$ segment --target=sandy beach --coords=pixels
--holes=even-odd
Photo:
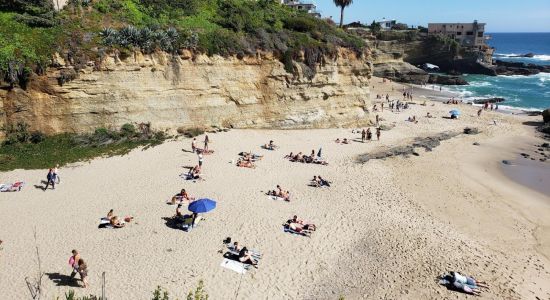
[[[203,279],[211,299],[338,299],[341,295],[347,299],[463,299],[472,297],[450,291],[437,284],[437,276],[453,269],[488,281],[490,288],[481,294],[487,299],[550,299],[550,195],[514,181],[502,171],[502,160],[513,160],[542,142],[528,122],[539,121],[540,117],[486,112],[477,117],[477,107],[465,104],[451,105],[431,101],[415,92],[413,105],[403,112],[381,111],[371,113],[372,121],[377,113],[391,130],[382,131],[381,141],[355,142],[345,145],[334,143],[337,138],[360,139],[360,133],[352,133],[352,128],[309,130],[233,130],[209,135],[214,153],[204,158],[204,181],[186,181],[178,176],[197,163],[197,154],[190,153],[191,139],[180,138],[146,150],[138,149],[124,156],[98,159],[60,168],[61,183],[53,190],[42,191],[40,182],[46,175],[45,170],[16,170],[0,174],[0,182],[23,180],[28,184],[21,192],[0,194],[0,239],[4,242],[0,251],[0,294],[2,299],[28,299],[29,295],[24,278],[37,276],[35,246],[39,248],[42,266],[44,299],[52,299],[74,288],[78,295],[101,294],[100,275],[105,271],[108,299],[149,299],[158,284],[168,290],[171,296],[181,299]],[[165,218],[174,216],[176,207],[165,203],[183,187],[194,197],[216,199],[217,206],[197,227],[188,232],[167,227]],[[419,149],[418,156],[396,157],[359,163],[356,157],[410,144],[415,137],[427,137],[444,132],[462,132],[465,127],[479,128],[478,135],[459,134],[429,152]],[[221,268],[223,241],[227,236],[263,254],[259,267],[243,275]],[[56,283],[70,275],[71,269],[67,263],[72,249],[78,249],[88,263],[90,288],[84,289]],[[281,224],[294,215],[314,223],[319,227],[310,238],[285,233]],[[317,151],[321,147],[328,166],[294,163],[283,158],[290,153]],[[122,229],[98,229],[99,221],[110,209],[120,216],[133,215],[135,220]],[[402,100],[400,84],[385,84],[373,77],[371,95],[390,93],[393,100]],[[234,162],[241,151],[250,151],[264,156],[253,169],[235,167]],[[292,193],[291,202],[270,200],[264,193],[279,185]],[[333,182],[330,188],[314,188],[307,185],[316,174]],[[458,120],[443,119],[455,108],[463,112]],[[281,148],[274,151],[260,149],[271,139]],[[549,161],[537,163],[544,169],[539,177],[548,174]],[[405,121],[415,115],[418,123]],[[37,243],[32,237],[36,229]]]

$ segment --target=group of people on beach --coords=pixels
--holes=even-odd
[[[370,128],[365,129],[367,130],[363,129],[361,132],[361,141],[363,142],[372,140],[372,133]],[[376,130],[376,135],[378,142],[380,139],[381,133],[381,129],[382,128],[378,127],[374,130]]]
[[[319,149],[316,155],[315,150],[312,150],[310,155],[305,155],[301,152],[295,154],[292,152],[284,157],[288,159],[292,162],[309,163],[324,165],[328,165],[328,163],[322,159],[321,154],[321,149]]]
[[[281,198],[286,201],[290,201],[290,191],[286,190],[286,191],[282,189],[283,188],[279,185],[277,185],[275,190],[271,190],[267,192],[267,195],[276,197]]]

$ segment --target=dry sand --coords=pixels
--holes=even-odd
[[[382,141],[341,145],[332,142],[337,138],[361,138],[347,129],[277,131],[239,130],[209,135],[214,154],[205,157],[205,181],[194,183],[182,180],[178,175],[197,162],[196,155],[180,150],[191,148],[189,139],[168,142],[146,151],[136,150],[123,157],[103,158],[62,168],[60,172],[62,182],[54,191],[35,188],[45,176],[45,172],[18,170],[0,174],[0,181],[26,180],[28,186],[21,192],[0,194],[0,237],[4,242],[0,255],[0,299],[29,299],[24,277],[36,275],[35,243],[32,235],[35,227],[42,264],[45,300],[60,296],[72,287],[58,285],[51,279],[70,275],[67,262],[72,249],[77,248],[89,263],[91,288],[76,288],[78,295],[99,294],[101,273],[106,271],[108,299],[149,299],[157,284],[165,287],[171,295],[182,299],[202,278],[212,299],[336,299],[340,296],[350,299],[421,299],[468,298],[437,285],[436,277],[445,271],[458,270],[488,281],[492,288],[482,294],[489,299],[550,299],[550,195],[537,192],[514,182],[502,174],[500,160],[516,158],[518,145],[537,144],[532,128],[521,124],[537,118],[486,112],[478,119],[475,107],[428,102],[426,106],[414,105],[403,113],[379,112],[385,125],[396,125],[391,131],[382,131]],[[218,206],[198,227],[189,232],[168,228],[163,218],[174,215],[175,207],[164,203],[182,188],[186,188],[193,196],[217,199]],[[465,126],[478,127],[483,133],[471,136],[461,135],[446,141],[431,152],[419,151],[420,156],[391,158],[359,164],[355,160],[358,155],[406,144],[418,136],[428,136],[446,131],[461,131]],[[259,267],[243,276],[220,267],[222,240],[227,236],[264,254]],[[319,228],[310,239],[284,233],[281,224],[294,214],[316,223]],[[292,163],[282,158],[290,152],[309,152],[320,147],[330,164],[326,166]],[[112,207],[118,215],[133,215],[137,219],[122,230],[97,229],[98,222]],[[239,168],[229,162],[236,159],[239,152],[248,150],[265,155],[254,170]],[[292,202],[270,201],[264,193],[278,184],[292,192]],[[320,175],[334,182],[330,189],[317,189],[306,186],[313,175]],[[381,84],[375,77],[373,94],[391,92],[390,84]],[[459,120],[444,119],[450,109],[457,107],[464,113]],[[272,138],[281,149],[271,152],[259,148]],[[414,114],[419,120],[418,124],[404,121]],[[400,99],[397,85],[393,99]],[[428,110],[435,118],[424,118]],[[418,104],[424,100],[415,95]]]

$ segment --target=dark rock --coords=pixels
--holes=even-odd
[[[540,146],[543,148],[550,148],[550,144],[548,143],[544,143]]]
[[[511,161],[507,160],[502,160],[502,163],[506,165],[513,165],[513,163]]]
[[[547,109],[546,109],[542,112],[543,120],[544,123],[550,123],[550,108],[549,108]]]
[[[546,158],[545,158],[538,159],[542,162],[545,162],[546,160]]]
[[[389,62],[387,63],[382,63],[374,64],[374,76],[386,78],[399,82],[407,83],[420,84],[424,84],[428,82],[429,74],[425,71],[414,66],[408,63],[402,62]]]
[[[456,132],[444,132],[433,136],[421,138],[416,138],[411,145],[399,146],[391,148],[387,150],[373,153],[369,154],[364,154],[357,157],[357,162],[364,163],[372,159],[383,159],[395,156],[400,156],[407,157],[411,155],[419,156],[420,154],[415,150],[418,148],[423,148],[426,152],[430,152],[435,148],[440,145],[441,141],[450,139],[460,134]]]
[[[550,134],[550,123],[547,123],[543,125],[538,127],[537,130],[538,130],[543,133]]]
[[[468,127],[463,130],[464,135],[465,134],[470,135],[478,134],[479,132],[480,131],[476,128],[470,128]]]
[[[528,76],[537,74],[541,72],[550,73],[550,66],[544,65],[527,64],[520,62],[512,62],[497,60],[496,63],[496,71],[498,75],[523,75]]]
[[[473,145],[477,146],[481,146],[480,145],[478,142],[474,142]]]
[[[531,155],[524,153],[519,154],[524,157],[528,157]]]
[[[432,84],[447,85],[468,85],[468,82],[461,76],[450,76],[434,74],[430,74],[429,76],[428,83]]]
[[[498,103],[505,102],[505,98],[495,97],[494,98],[479,99],[473,100],[473,103],[476,104],[495,103]]]

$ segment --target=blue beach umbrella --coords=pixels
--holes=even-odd
[[[216,207],[216,203],[214,200],[208,199],[199,199],[189,204],[188,209],[190,211],[194,213],[205,213],[212,210]]]
[[[449,113],[452,115],[459,116],[461,114],[459,110],[453,109],[455,110],[451,110]]]

